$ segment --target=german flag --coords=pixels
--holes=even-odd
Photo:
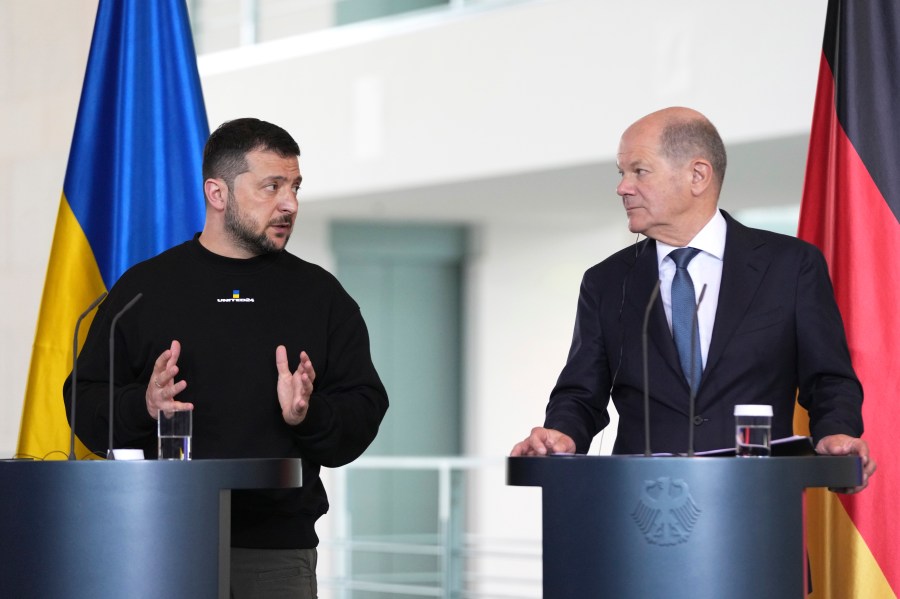
[[[900,107],[900,4],[895,0],[829,0],[798,235],[818,246],[826,256],[846,330],[853,363],[864,389],[863,413],[866,439],[878,467],[865,492],[844,497],[819,489],[808,492],[807,525],[814,598],[871,599],[896,598],[900,589],[900,518],[896,509],[900,498],[900,467],[897,460],[897,432],[900,421]]]

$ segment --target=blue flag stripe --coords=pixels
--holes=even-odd
[[[201,176],[202,149],[209,132],[186,7],[183,0],[100,0],[99,7],[63,191],[90,244],[107,288],[129,267],[187,239],[202,228],[205,209]]]

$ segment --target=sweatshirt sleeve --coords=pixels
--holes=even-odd
[[[305,458],[326,467],[342,466],[356,459],[373,441],[388,407],[387,394],[372,362],[367,328],[356,304],[350,315],[330,329],[325,360],[311,356],[317,374],[306,419],[294,428],[294,433]]]

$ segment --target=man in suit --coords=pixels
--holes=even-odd
[[[647,238],[615,254],[585,272],[580,293],[574,334],[568,360],[550,397],[544,424],[513,448],[511,456],[586,452],[593,437],[610,422],[606,409],[611,396],[620,417],[614,454],[636,454],[645,451],[642,325],[658,280],[660,292],[649,311],[648,342],[651,447],[653,452],[687,452],[692,425],[696,451],[734,446],[734,404],[771,404],[774,411],[772,437],[791,436],[795,398],[809,412],[811,432],[818,454],[861,456],[864,466],[863,489],[875,468],[862,435],[862,389],[852,367],[842,322],[823,256],[814,246],[788,236],[747,228],[717,207],[726,165],[726,151],[716,128],[700,113],[686,108],[669,108],[647,115],[627,129],[621,139],[616,159],[621,177],[616,193],[622,198],[630,230]],[[689,425],[691,384],[696,396],[694,421]],[[701,299],[694,328],[694,305]]]

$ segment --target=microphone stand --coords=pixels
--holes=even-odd
[[[689,402],[689,440],[688,457],[694,457],[694,435],[695,423],[694,425],[696,395],[699,382],[694,380],[696,343],[699,336],[698,317],[699,307],[703,300],[707,286],[705,283],[701,290],[693,315],[691,333],[690,387]]]
[[[648,326],[650,313],[659,294],[661,281],[657,280],[651,293],[650,298],[646,306],[642,327],[642,348],[644,395],[643,394],[644,408],[645,450],[644,455],[648,457],[652,455],[650,437],[649,396],[649,375],[648,352]]]
[[[114,350],[115,328],[119,318],[135,304],[142,297],[142,293],[139,293],[130,301],[116,314],[111,323],[110,329],[109,346],[109,361],[110,365],[109,376],[109,434],[107,460],[114,460],[113,440],[114,420],[113,422],[114,412]]]
[[[75,453],[76,396],[77,378],[78,336],[80,325],[85,317],[107,296],[107,292],[103,291],[78,318],[76,322],[73,343],[73,365],[71,383],[71,393],[70,410],[71,414],[70,423],[71,430],[70,435],[70,450],[68,460],[77,460]]]

